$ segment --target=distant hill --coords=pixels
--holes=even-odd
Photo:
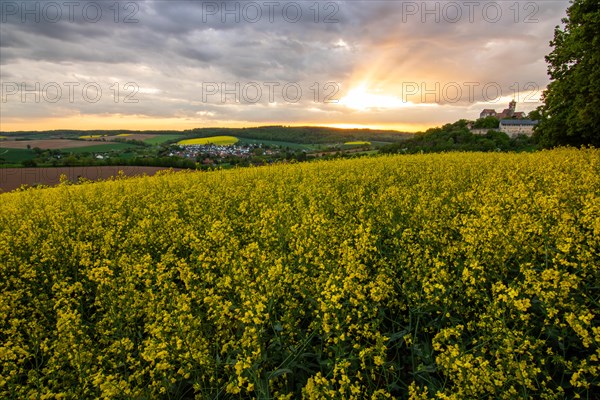
[[[506,134],[490,128],[486,134],[480,135],[472,133],[467,125],[467,121],[463,119],[452,123],[443,125],[442,127],[432,128],[424,132],[419,132],[407,140],[383,146],[380,150],[383,153],[430,153],[452,151],[530,151],[536,149],[536,145],[533,139],[524,135],[520,135],[512,138]]]
[[[143,131],[123,130],[60,130],[38,131],[0,132],[0,135],[25,137],[32,135],[50,137],[64,137],[77,136],[89,134],[112,135],[119,133],[169,134],[183,134],[189,137],[205,137],[226,135],[249,139],[287,142],[303,144],[331,144],[352,141],[386,142],[393,143],[402,141],[411,138],[413,134],[392,130],[346,129],[312,126],[297,127],[281,126],[260,126],[262,127],[238,128],[198,128],[184,131],[162,130]]]
[[[121,129],[117,130],[75,130],[62,129],[58,130],[36,131],[20,131],[6,132],[0,131],[0,135],[4,135],[9,137],[14,136],[22,137],[35,135],[37,137],[41,136],[56,137],[65,137],[87,135],[93,134],[98,135],[103,135],[130,134],[140,133],[149,134],[181,134],[181,131],[171,130],[147,130],[141,131],[137,130],[125,130]]]
[[[413,134],[390,130],[350,129],[310,126],[297,127],[281,126],[261,126],[263,127],[241,128],[200,128],[184,131],[184,134],[195,137],[206,137],[226,134],[237,137],[258,140],[280,141],[305,144],[318,144],[341,143],[352,141],[387,142],[399,142],[412,137]]]

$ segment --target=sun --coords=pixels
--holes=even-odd
[[[377,93],[368,89],[363,85],[362,85],[348,91],[346,96],[340,99],[340,104],[355,110],[362,111],[381,109],[394,109],[408,107],[413,105],[411,102],[405,101],[396,96]]]

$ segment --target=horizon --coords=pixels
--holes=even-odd
[[[149,132],[185,132],[200,129],[204,130],[219,129],[252,129],[278,127],[287,128],[317,128],[336,129],[345,131],[350,130],[360,130],[381,131],[385,131],[409,134],[419,133],[424,131],[411,132],[392,129],[385,129],[365,127],[361,126],[353,127],[343,126],[344,124],[340,124],[342,126],[314,125],[302,125],[304,124],[292,125],[273,124],[269,125],[252,125],[237,127],[211,126],[203,127],[198,127],[187,129],[131,129],[127,128],[121,129],[71,129],[67,128],[22,130],[10,131],[0,131],[0,134],[13,134],[35,132],[41,133],[44,132],[58,132],[62,131],[75,132],[119,132],[119,131],[140,133]],[[450,124],[456,121],[446,123]]]
[[[0,134],[14,134],[24,132],[53,132],[62,131],[85,132],[103,131],[108,132],[126,131],[129,132],[140,132],[138,133],[159,131],[170,132],[181,132],[192,131],[198,129],[204,129],[208,130],[213,129],[252,129],[272,127],[295,128],[326,128],[344,130],[359,130],[386,131],[410,134],[422,132],[426,130],[414,131],[412,132],[389,128],[381,128],[365,126],[356,126],[345,124],[334,124],[328,125],[324,124],[320,125],[298,124],[287,125],[285,124],[261,124],[259,125],[248,125],[232,127],[233,126],[213,126],[195,127],[183,129],[161,129],[151,128],[145,129],[123,128],[111,128],[107,129],[95,128],[85,129],[63,128],[40,129],[36,129],[0,130]],[[452,123],[457,121],[455,121],[446,123]]]
[[[559,25],[569,4],[568,0],[544,1],[432,1],[428,2],[296,1],[267,2],[257,1],[200,2],[126,1],[85,1],[74,3],[45,1],[3,2],[0,11],[0,66],[1,97],[0,132],[64,130],[182,130],[213,127],[236,128],[277,125],[386,130],[414,133],[463,119],[474,120],[484,108],[503,110],[511,99],[517,100],[517,111],[529,112],[541,105],[540,97],[549,82],[544,57],[549,53],[555,25]]]

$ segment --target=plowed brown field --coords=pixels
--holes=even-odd
[[[60,176],[63,174],[67,176],[69,180],[76,181],[80,177],[92,180],[106,179],[112,176],[116,176],[120,170],[127,176],[145,175],[152,175],[161,170],[168,169],[159,167],[129,166],[91,166],[87,167],[71,167],[49,168],[10,168],[0,169],[0,193],[7,192],[19,188],[22,184],[33,185],[37,184],[50,185],[54,185],[60,183]]]
[[[100,145],[104,143],[79,140],[55,139],[38,139],[36,140],[22,140],[18,141],[14,140],[4,140],[0,142],[0,148],[26,149],[28,145],[32,148],[37,147],[44,150],[47,149],[63,149],[83,147]],[[106,142],[107,145],[112,143]]]

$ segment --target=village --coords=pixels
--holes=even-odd
[[[175,145],[171,146],[168,156],[185,158],[197,160],[205,164],[212,164],[217,160],[221,160],[234,157],[243,159],[258,156],[271,156],[279,154],[280,151],[263,145],[261,142],[257,144],[248,144],[218,145],[214,144],[196,145],[189,145],[181,146]]]

